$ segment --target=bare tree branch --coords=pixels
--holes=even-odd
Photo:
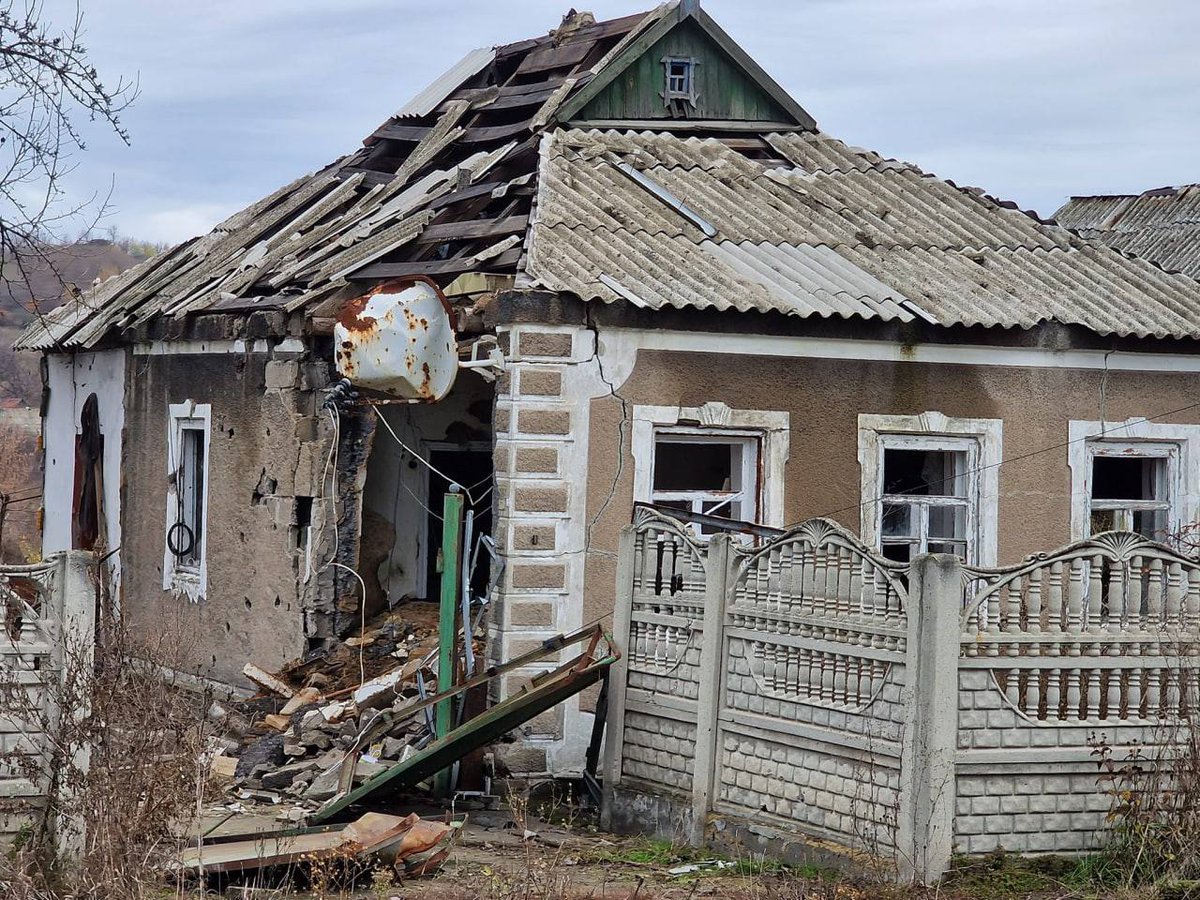
[[[122,79],[111,87],[102,80],[83,42],[83,12],[77,4],[73,19],[62,29],[46,21],[42,0],[0,0],[0,287],[10,289],[28,282],[32,269],[51,270],[61,287],[60,296],[31,299],[29,312],[40,317],[39,300],[53,308],[66,287],[49,247],[62,241],[63,232],[86,222],[85,235],[109,212],[108,196],[68,199],[62,181],[73,170],[73,155],[87,149],[80,122],[96,123],[128,145],[130,139],[120,117],[137,96],[137,83]]]

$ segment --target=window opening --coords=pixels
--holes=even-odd
[[[698,61],[692,58],[670,57],[664,57],[662,61],[665,71],[665,89],[662,94],[665,106],[671,106],[674,101],[684,101],[694,107],[697,99],[695,80],[695,74]]]
[[[181,565],[195,567],[200,564],[203,541],[205,473],[204,469],[205,451],[205,433],[202,427],[190,425],[180,425],[180,457],[176,471],[176,519],[168,533],[169,548]]]
[[[79,433],[76,438],[74,481],[73,549],[92,550],[96,548],[101,538],[102,479],[103,439],[100,426],[97,395],[93,392],[86,399],[81,410]]]
[[[971,559],[974,548],[971,536],[976,505],[970,475],[972,453],[968,449],[906,448],[885,447],[883,452],[880,545],[884,557],[901,562],[908,562],[921,553],[950,553],[966,559]]]
[[[758,442],[754,437],[659,433],[655,438],[652,483],[652,500],[656,505],[734,520],[754,521],[757,513],[757,470]],[[705,537],[717,532],[713,529],[695,525],[700,536]]]
[[[1135,532],[1149,538],[1162,540],[1167,535],[1172,500],[1170,486],[1170,456],[1162,452],[1156,455],[1109,455],[1097,447],[1092,459],[1089,519],[1089,535],[1110,531],[1126,531]]]

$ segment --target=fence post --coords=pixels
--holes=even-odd
[[[73,665],[91,669],[94,665],[99,589],[99,579],[104,577],[91,552],[70,550],[63,552],[53,584],[54,644],[54,677],[61,680],[73,676],[67,669]],[[58,797],[47,800],[57,806],[53,829],[53,839],[59,858],[75,862],[82,853],[85,840],[86,821],[72,809],[70,786],[62,786]],[[75,748],[71,766],[76,772],[85,772],[89,766],[91,747],[80,746]],[[75,710],[55,710],[55,717],[65,713],[81,718],[90,714],[84,697],[84,705]],[[92,684],[91,676],[83,676],[80,681],[87,686]]]
[[[926,885],[939,879],[948,866],[952,852],[956,790],[955,765],[958,724],[958,664],[961,640],[960,614],[963,589],[961,562],[955,556],[925,554],[916,558],[911,566],[907,619],[906,678],[907,693],[901,769],[901,791],[897,840],[899,875]]]
[[[616,575],[616,592],[612,636],[620,653],[620,658],[610,669],[607,703],[604,766],[601,812],[601,827],[607,830],[611,829],[612,801],[614,791],[620,780],[626,696],[627,671],[629,651],[628,645],[632,613],[634,570],[637,536],[636,525],[626,525],[620,531]]]
[[[718,719],[723,669],[723,636],[725,612],[731,577],[732,551],[732,537],[726,533],[719,533],[711,538],[707,546],[705,599],[698,688],[696,732],[692,774],[693,802],[690,840],[693,846],[702,846],[705,841],[705,827],[712,804],[712,796],[716,773]]]

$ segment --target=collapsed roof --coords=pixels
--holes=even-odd
[[[334,316],[346,301],[382,280],[422,274],[445,284],[468,271],[512,275],[518,284],[571,292],[586,300],[871,319],[1027,328],[1044,319],[1080,325],[1102,334],[1200,337],[1200,283],[1053,227],[990,198],[832,139],[691,0],[676,0],[647,13],[604,22],[574,12],[546,36],[468,54],[366,138],[362,147],[315,173],[298,179],[199,236],[113,278],[29,324],[17,343],[18,349],[73,350],[131,339],[146,323],[267,311],[312,322]],[[711,107],[700,117],[683,103],[637,100],[636,86],[697,45],[710,54],[696,72]]]
[[[1153,261],[1167,271],[1184,273],[1200,279],[1200,183],[1182,186],[1153,189],[1136,195],[1126,194],[1073,197],[1054,215],[1058,223],[1074,230],[1082,236]]]

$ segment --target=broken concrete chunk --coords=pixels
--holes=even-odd
[[[280,714],[290,716],[302,707],[318,703],[322,698],[321,692],[315,688],[311,687],[306,687],[299,689],[295,694],[283,707],[280,711]]]
[[[353,693],[353,700],[360,710],[374,709],[390,705],[396,697],[398,687],[407,679],[406,669],[402,667],[366,682]]]
[[[339,776],[339,770],[335,767],[318,774],[303,795],[306,799],[323,802],[332,798],[338,794]]]
[[[210,772],[213,777],[225,780],[230,780],[235,777],[238,764],[238,759],[221,754],[213,757],[210,763]]]
[[[336,723],[340,722],[348,716],[353,714],[354,710],[353,705],[344,701],[336,701],[320,708],[320,712],[326,722],[331,723]]]
[[[257,685],[271,692],[290,699],[296,694],[296,690],[278,677],[269,673],[252,663],[247,663],[243,669],[243,675]]]

